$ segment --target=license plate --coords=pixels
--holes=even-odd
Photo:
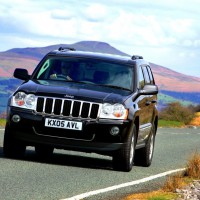
[[[45,126],[48,127],[60,128],[65,129],[76,130],[81,131],[82,129],[82,122],[73,121],[63,120],[48,118],[46,118],[45,121]]]

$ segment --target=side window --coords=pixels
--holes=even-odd
[[[144,78],[143,72],[141,67],[139,67],[139,89],[143,89],[145,83]]]
[[[148,74],[149,72],[150,82],[151,84],[155,84],[154,81],[153,75],[151,70],[149,66],[147,66]]]
[[[150,79],[148,71],[146,65],[145,67],[143,66],[142,68],[143,70],[145,82],[145,84],[150,84]]]

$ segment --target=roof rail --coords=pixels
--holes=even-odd
[[[141,59],[143,59],[143,57],[138,55],[133,55],[132,58],[132,60]]]
[[[74,51],[77,49],[70,47],[59,47],[59,49],[57,50],[62,51],[67,50]]]

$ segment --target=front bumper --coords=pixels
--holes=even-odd
[[[48,116],[48,118],[56,119],[81,121],[83,127],[81,131],[50,127],[45,127],[45,120],[46,116],[38,115],[31,111],[14,107],[10,107],[9,110],[7,122],[7,127],[16,139],[23,141],[27,146],[34,146],[40,144],[50,145],[56,148],[72,150],[91,152],[108,152],[115,151],[123,147],[126,136],[127,130],[129,128],[130,122],[127,120],[107,120],[99,119],[95,120],[87,119],[82,119],[76,118],[77,119],[68,118],[63,118],[59,116]],[[121,132],[118,135],[114,136],[110,134],[110,130],[113,126],[117,126]],[[16,123],[12,119],[13,115],[20,115],[20,121]]]

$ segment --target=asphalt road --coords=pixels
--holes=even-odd
[[[111,158],[94,154],[90,154],[67,151],[55,150],[54,154],[51,160],[47,162],[38,161],[33,148],[28,148],[24,159],[20,160],[8,159],[3,156],[2,148],[3,140],[3,130],[0,130],[0,200],[28,200],[56,200],[65,199],[84,193],[132,181],[137,180],[171,170],[185,167],[187,160],[193,152],[197,151],[200,152],[200,129],[179,129],[163,128],[158,130],[158,133],[156,139],[156,144],[153,162],[149,168],[134,166],[132,171],[128,173],[115,171],[112,168]],[[86,198],[88,200],[94,200],[101,199],[105,200],[112,199],[118,199],[130,193],[141,191],[145,191],[159,187],[165,178],[159,178],[144,183],[115,190]]]

